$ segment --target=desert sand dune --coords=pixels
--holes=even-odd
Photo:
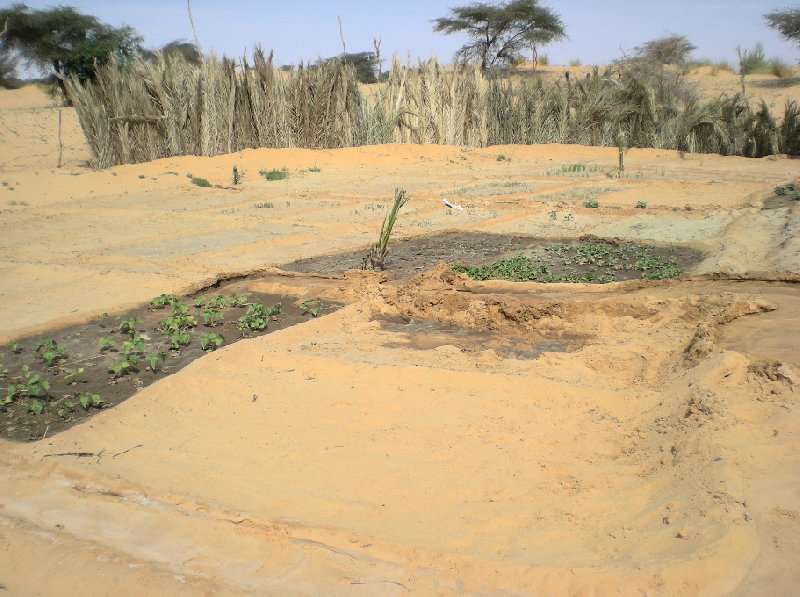
[[[248,276],[251,289],[343,304],[337,312],[264,336],[233,342],[72,428],[26,444],[2,440],[0,584],[11,594],[364,595],[438,594],[594,595],[789,595],[800,580],[800,476],[797,402],[800,379],[800,254],[798,202],[773,195],[773,187],[800,179],[800,162],[780,156],[752,159],[640,149],[628,151],[625,177],[617,176],[617,149],[558,145],[475,148],[397,145],[330,150],[262,149],[211,158],[183,157],[92,172],[74,112],[63,107],[64,166],[57,170],[57,108],[36,88],[0,93],[0,341],[9,342],[145,304],[160,293],[187,294],[234,276]],[[702,256],[677,280],[589,285],[473,281],[442,264],[401,275],[397,271],[291,274],[286,263],[368,247],[374,240],[396,186],[412,194],[394,232],[397,243],[443,231],[499,233],[560,241],[588,236],[694,249]],[[546,341],[564,343],[541,354],[508,353],[507,346],[547,346]],[[267,182],[258,170],[286,167],[287,179]],[[247,171],[242,185],[230,184],[233,165]],[[215,187],[199,189],[186,175],[207,178]],[[464,211],[447,209],[442,199],[463,205]],[[588,197],[598,199],[599,209],[583,207]],[[586,166],[576,173],[561,170],[572,163]]]

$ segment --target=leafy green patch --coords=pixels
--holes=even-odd
[[[680,276],[684,272],[674,256],[664,257],[654,254],[653,247],[632,244],[616,245],[600,242],[569,244],[555,244],[544,247],[543,254],[537,259],[523,255],[499,260],[492,263],[475,266],[456,264],[454,270],[476,280],[532,281],[542,283],[607,283],[615,281],[620,277],[627,279],[639,278],[649,280],[662,280]]]
[[[278,314],[282,311],[280,304],[274,306],[266,309],[263,304],[257,303],[249,305],[244,316],[239,318],[238,327],[242,331],[260,331],[266,329],[268,325],[270,317]]]

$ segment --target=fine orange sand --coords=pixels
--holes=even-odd
[[[330,316],[229,345],[66,432],[29,445],[3,442],[0,460],[0,584],[9,595],[464,595],[789,595],[800,583],[800,291],[799,205],[770,201],[772,187],[800,178],[800,162],[780,156],[755,160],[648,150],[628,151],[625,178],[615,177],[616,149],[572,146],[493,147],[381,146],[335,150],[254,150],[213,158],[185,157],[91,172],[74,111],[63,108],[63,168],[57,169],[57,112],[39,89],[0,92],[0,342],[143,304],[160,293],[187,293],[233,275],[252,275],[253,288],[348,303]],[[393,191],[401,185],[414,197],[401,214],[396,239],[449,230],[523,234],[553,239],[595,236],[693,247],[707,256],[684,280],[599,286],[471,282],[441,265],[407,280],[362,271],[328,277],[287,274],[276,267],[293,260],[363,247],[373,242]],[[422,318],[510,336],[582,338],[578,349],[527,360],[508,359],[480,341],[420,342],[379,325],[376,315]],[[257,170],[285,167],[291,172],[285,181],[266,182]],[[229,184],[234,164],[248,172],[242,186]],[[216,188],[195,188],[186,173],[209,179]],[[585,163],[584,173],[560,175],[561,165]],[[463,204],[464,212],[448,212],[443,197]],[[93,458],[54,457],[71,451],[99,454]],[[586,197],[597,197],[600,209],[583,208]]]

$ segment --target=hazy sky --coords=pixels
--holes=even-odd
[[[317,0],[192,0],[193,15],[203,50],[239,57],[247,49],[248,54],[256,44],[275,51],[276,64],[294,63],[332,56],[341,52],[337,15],[342,19],[348,52],[372,50],[373,36],[382,38],[382,56],[396,54],[414,59],[435,56],[447,63],[466,38],[458,35],[433,34],[431,19],[447,15],[449,7],[471,3],[457,0],[408,0],[400,2],[373,0],[352,0],[336,2]],[[585,65],[606,63],[646,41],[672,33],[686,35],[696,47],[695,57],[735,62],[737,44],[749,48],[761,41],[768,57],[778,57],[794,65],[800,58],[800,50],[779,38],[776,32],[765,26],[762,14],[792,3],[787,0],[550,0],[541,3],[559,13],[565,24],[569,38],[544,48],[552,64],[565,64],[577,58]],[[146,45],[156,47],[177,39],[193,39],[184,0],[27,0],[26,4],[37,9],[60,4],[73,6],[82,12],[89,13],[114,26],[131,25],[144,36]],[[0,2],[5,7],[13,2]]]

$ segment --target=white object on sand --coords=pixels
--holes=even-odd
[[[448,207],[452,209],[463,211],[464,207],[459,204],[454,205],[446,199],[443,199],[443,203]]]

